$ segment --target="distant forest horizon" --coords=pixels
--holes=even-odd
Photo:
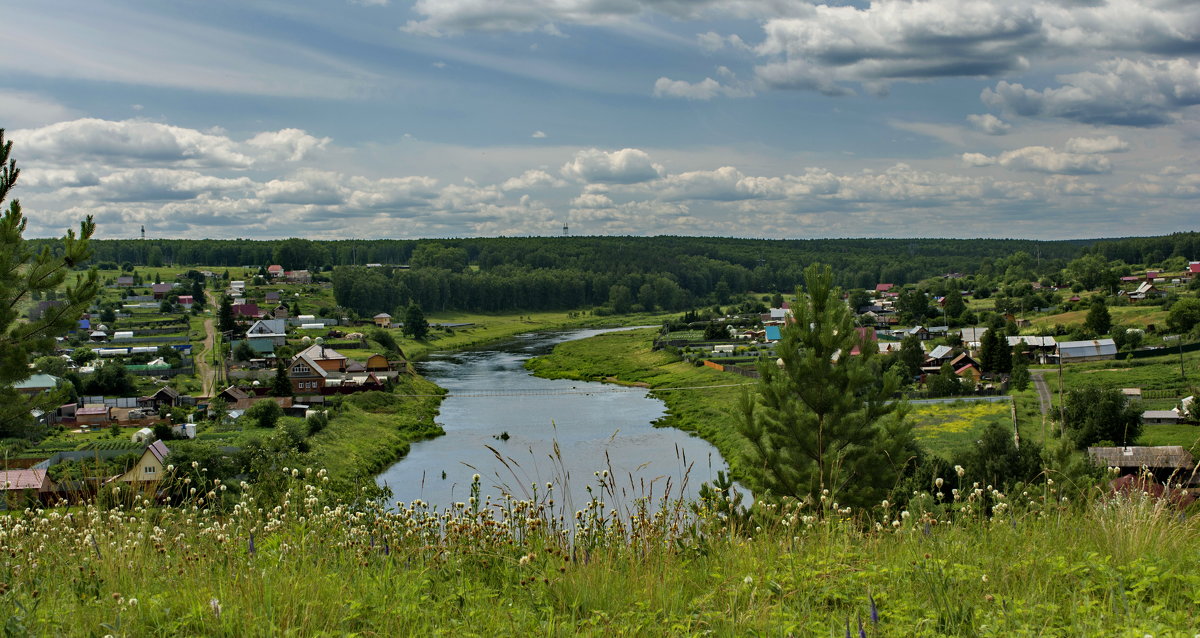
[[[275,263],[288,270],[311,270],[331,280],[338,304],[362,313],[391,312],[411,302],[431,310],[505,311],[510,310],[555,310],[604,305],[617,311],[627,308],[682,310],[709,303],[726,304],[732,295],[750,292],[790,292],[803,282],[803,269],[815,261],[832,266],[836,283],[843,288],[870,288],[880,283],[906,284],[948,274],[970,277],[974,287],[1031,279],[1057,281],[1069,263],[1086,255],[1098,255],[1107,260],[1168,269],[1200,258],[1200,232],[1186,232],[1162,236],[1083,240],[979,239],[753,239],[671,236],[584,236],[433,239],[313,240],[295,238],[274,240],[178,239],[92,240],[93,257],[89,263],[107,271],[130,267],[199,266],[218,268],[264,267]],[[28,242],[34,247],[58,245],[58,240],[39,239]],[[369,263],[391,267],[368,268]]]

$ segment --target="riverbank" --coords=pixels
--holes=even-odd
[[[666,351],[655,351],[651,348],[656,327],[602,334],[585,340],[565,342],[556,346],[552,353],[529,360],[525,367],[539,377],[642,385],[651,388],[653,395],[667,405],[667,414],[656,425],[676,428],[697,435],[715,446],[729,465],[734,479],[745,480],[746,476],[740,464],[747,443],[736,430],[736,411],[743,384],[753,384],[753,380],[686,363]]]
[[[412,443],[442,435],[444,430],[434,422],[442,399],[439,395],[445,391],[416,374],[399,376],[393,393],[373,392],[345,396],[338,412],[324,429],[308,439],[311,446],[309,465],[327,470],[331,478],[353,484],[369,484],[374,476],[407,455]]]
[[[325,430],[311,439],[313,466],[326,468],[332,476],[355,483],[362,483],[405,458],[414,442],[440,436],[445,432],[435,423],[442,399],[436,396],[412,396],[442,394],[445,390],[415,373],[401,377],[392,398],[384,402],[372,400],[367,408],[351,394]],[[650,314],[598,316],[573,312],[493,315],[440,313],[430,317],[430,321],[441,324],[471,324],[465,327],[434,331],[427,342],[396,338],[409,360],[421,360],[436,352],[452,352],[484,347],[525,333],[600,326],[617,327],[660,323],[670,315]],[[341,354],[363,358],[372,352],[342,349]]]

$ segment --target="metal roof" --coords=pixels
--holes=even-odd
[[[1118,350],[1113,339],[1108,338],[1086,341],[1058,342],[1058,350],[1061,357],[1068,358],[1103,356],[1115,356]]]

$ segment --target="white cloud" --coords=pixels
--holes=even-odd
[[[989,135],[1004,135],[1011,129],[1011,125],[991,114],[971,114],[967,116],[968,122],[978,130]]]
[[[257,134],[245,143],[260,150],[263,156],[276,160],[296,162],[310,156],[315,151],[324,150],[331,140],[329,137],[317,138],[299,129],[290,128],[272,132],[265,132]]]
[[[747,89],[724,85],[709,77],[697,83],[691,83],[681,80],[672,80],[666,77],[659,77],[655,83],[653,94],[657,97],[671,97],[698,100],[708,100],[718,96],[735,97],[747,97],[754,94]]]
[[[1156,126],[1172,122],[1180,109],[1200,104],[1200,62],[1182,58],[1167,60],[1133,60],[1121,58],[1099,64],[1099,70],[1062,75],[1058,77],[1063,86],[1038,90],[1027,88],[1019,83],[999,82],[994,89],[985,89],[980,97],[986,105],[1017,115],[1062,118],[1086,123],[1139,126]]]
[[[604,194],[590,193],[582,193],[571,201],[571,206],[581,209],[599,209],[610,208],[614,206],[613,200]]]
[[[138,120],[114,121],[86,118],[53,124],[39,128],[13,131],[11,137],[21,145],[22,153],[34,159],[76,163],[82,160],[100,159],[113,164],[137,163],[159,165],[243,167],[251,165],[254,159],[238,150],[236,143],[224,136],[207,134],[191,129]]]
[[[1129,150],[1130,145],[1115,134],[1103,137],[1091,138],[1079,137],[1069,139],[1064,146],[1065,150],[1070,153],[1089,154],[1122,152]]]
[[[99,179],[97,184],[72,190],[68,197],[82,197],[105,202],[146,202],[194,199],[203,195],[214,195],[235,191],[248,191],[255,185],[248,177],[224,178],[203,174],[195,171],[154,168],[138,168],[114,172]]]
[[[268,203],[329,206],[345,203],[352,191],[344,185],[344,177],[339,173],[309,169],[304,169],[294,174],[291,178],[270,180],[258,189],[257,197]]]
[[[535,130],[531,135],[532,138],[537,139],[543,139],[547,137],[546,133],[540,130]]]
[[[1111,162],[1105,157],[1099,155],[1057,151],[1046,146],[1029,146],[1004,152],[997,156],[991,157],[977,153],[966,153],[961,156],[964,163],[969,166],[980,167],[998,165],[1007,169],[1066,175],[1099,174],[1111,171]]]
[[[577,152],[574,159],[563,166],[561,172],[564,177],[581,181],[616,184],[630,184],[647,181],[658,178],[664,171],[663,167],[652,162],[649,155],[640,149],[627,148],[617,151],[607,152],[595,148]]]
[[[438,196],[438,182],[435,178],[420,176],[403,177],[372,180],[361,177],[353,177],[348,183],[352,191],[346,201],[346,208],[352,210],[375,210],[408,208],[427,205]]]
[[[566,182],[549,174],[545,171],[540,169],[532,169],[524,172],[521,176],[508,179],[500,186],[504,191],[519,190],[525,190],[537,188],[553,188],[565,186]]]
[[[787,5],[770,0],[450,0],[416,0],[412,10],[422,18],[410,21],[402,28],[408,32],[434,36],[453,35],[471,31],[529,32],[539,30],[555,35],[562,35],[556,24],[606,25],[627,22],[637,17],[656,13],[679,19],[695,19],[708,15],[756,16],[773,14]]]
[[[774,60],[757,68],[759,77],[773,87],[813,89],[831,93],[838,84],[848,81],[871,83],[900,79],[917,80],[939,77],[992,76],[1028,68],[1025,52],[1038,48],[1043,37],[1036,13],[1023,2],[992,3],[975,0],[920,0],[911,2],[889,1],[874,2],[863,10],[852,6],[814,5],[801,16],[768,20],[764,25],[765,39],[756,47],[757,54]]]

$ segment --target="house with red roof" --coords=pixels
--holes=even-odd
[[[285,272],[282,266],[277,264],[267,266],[267,272],[270,277],[275,278],[282,277]]]
[[[895,285],[891,283],[881,283],[876,285],[875,290],[876,293],[885,293],[891,291]]]

